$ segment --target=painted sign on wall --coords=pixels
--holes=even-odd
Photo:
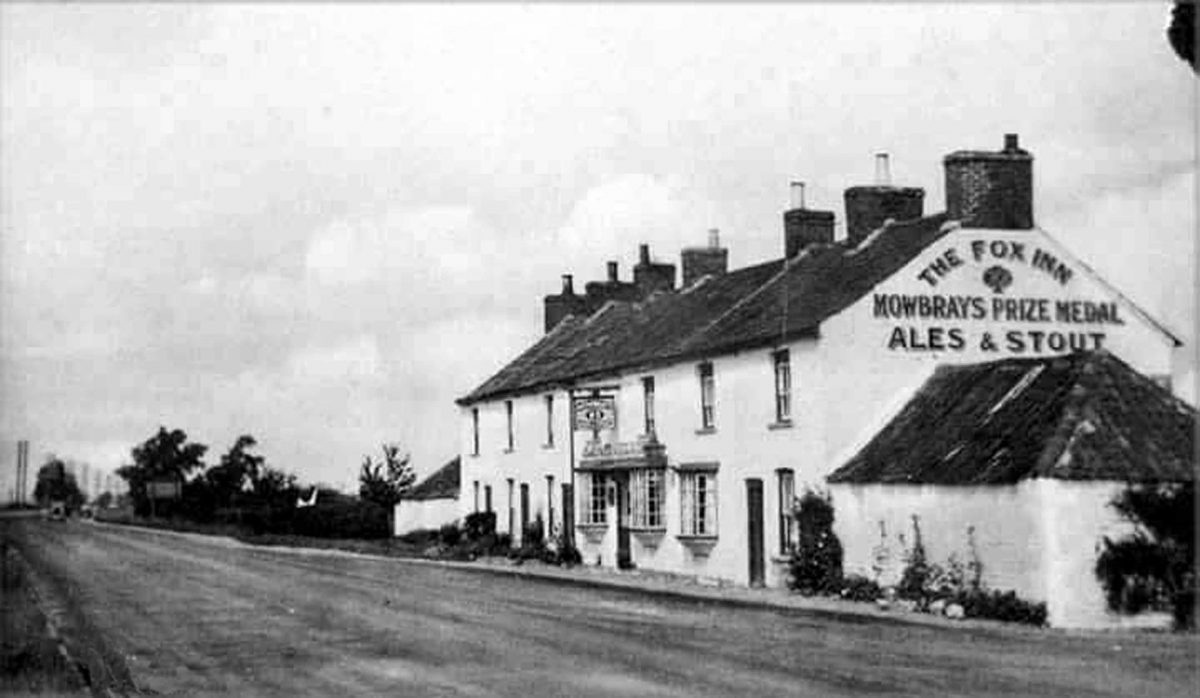
[[[1016,277],[1028,270],[1041,275],[1063,288],[1076,276],[1076,271],[1052,253],[1033,243],[1004,240],[977,239],[947,248],[914,276],[918,287],[926,290],[914,293],[874,293],[872,300],[872,317],[890,322],[884,342],[888,350],[909,352],[978,350],[982,352],[1013,354],[1094,350],[1103,348],[1109,327],[1126,325],[1120,306],[1111,300],[1069,299],[1014,293]],[[956,276],[978,273],[979,294],[938,293]]]

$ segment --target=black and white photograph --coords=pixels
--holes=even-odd
[[[40,696],[500,696],[507,697],[1190,696],[1200,684],[1196,494],[1198,413],[1197,139],[1200,111],[1196,0],[1085,2],[38,2],[0,1],[0,694]]]

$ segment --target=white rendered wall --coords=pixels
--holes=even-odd
[[[864,485],[834,484],[830,486],[835,509],[835,531],[845,549],[844,572],[874,578],[875,554],[881,542],[880,522],[886,531],[886,547],[890,554],[879,582],[886,586],[898,583],[905,562],[905,556],[913,543],[912,516],[917,515],[928,561],[944,566],[952,553],[965,565],[971,560],[968,529],[973,526],[975,546],[983,566],[983,583],[990,588],[1015,591],[1028,600],[1047,600],[1047,593],[1042,567],[1046,556],[1038,484],[1027,481],[1011,486],[954,487],[921,485]]]
[[[461,516],[460,497],[450,497],[437,499],[400,501],[394,508],[394,535],[398,536],[413,531],[425,529],[435,529],[458,520]]]

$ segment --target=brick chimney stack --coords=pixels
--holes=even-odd
[[[874,231],[882,227],[887,220],[904,221],[922,217],[924,190],[920,188],[892,186],[888,153],[877,153],[875,159],[876,169],[875,184],[868,186],[857,186],[846,189],[844,193],[846,215],[847,241],[851,247],[856,247]]]
[[[728,271],[728,250],[720,246],[719,229],[713,228],[708,231],[708,242],[707,247],[695,248],[685,248],[681,251],[682,279],[682,288],[688,288],[701,278],[705,276],[720,276]]]
[[[544,330],[548,333],[564,319],[569,315],[587,315],[587,302],[584,296],[575,294],[573,286],[573,276],[565,273],[562,277],[562,289],[560,294],[544,296]]]
[[[634,284],[638,289],[639,296],[643,299],[656,292],[670,292],[674,290],[676,269],[675,265],[667,263],[653,262],[650,256],[649,245],[644,243],[639,246],[639,263],[633,268]]]
[[[790,186],[791,208],[783,214],[785,238],[785,252],[787,259],[797,255],[806,247],[813,244],[831,244],[834,239],[834,213],[830,211],[809,210],[805,205],[805,186],[803,182],[793,181]]]
[[[1033,228],[1033,191],[1032,154],[1020,148],[1018,134],[1005,134],[1004,149],[998,152],[982,151],[956,151],[944,157],[946,183],[947,211],[951,218],[959,221],[964,228],[1029,229]]]

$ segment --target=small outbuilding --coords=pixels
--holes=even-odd
[[[404,495],[396,506],[394,520],[394,535],[398,536],[412,531],[426,529],[435,529],[457,520],[460,515],[459,499],[461,488],[461,459],[457,456],[436,471],[414,486]]]
[[[845,549],[845,572],[882,577],[884,584],[897,578],[914,536],[914,516],[930,562],[943,563],[953,554],[962,562],[980,561],[984,585],[1047,604],[1049,624],[1060,627],[1101,627],[1170,622],[1168,617],[1126,618],[1110,613],[1093,570],[1105,536],[1118,538],[1133,527],[1110,505],[1115,496],[1132,483],[1174,483],[1195,481],[1196,410],[1111,354],[1105,351],[940,367],[875,436],[827,480],[836,510],[835,530]]]

